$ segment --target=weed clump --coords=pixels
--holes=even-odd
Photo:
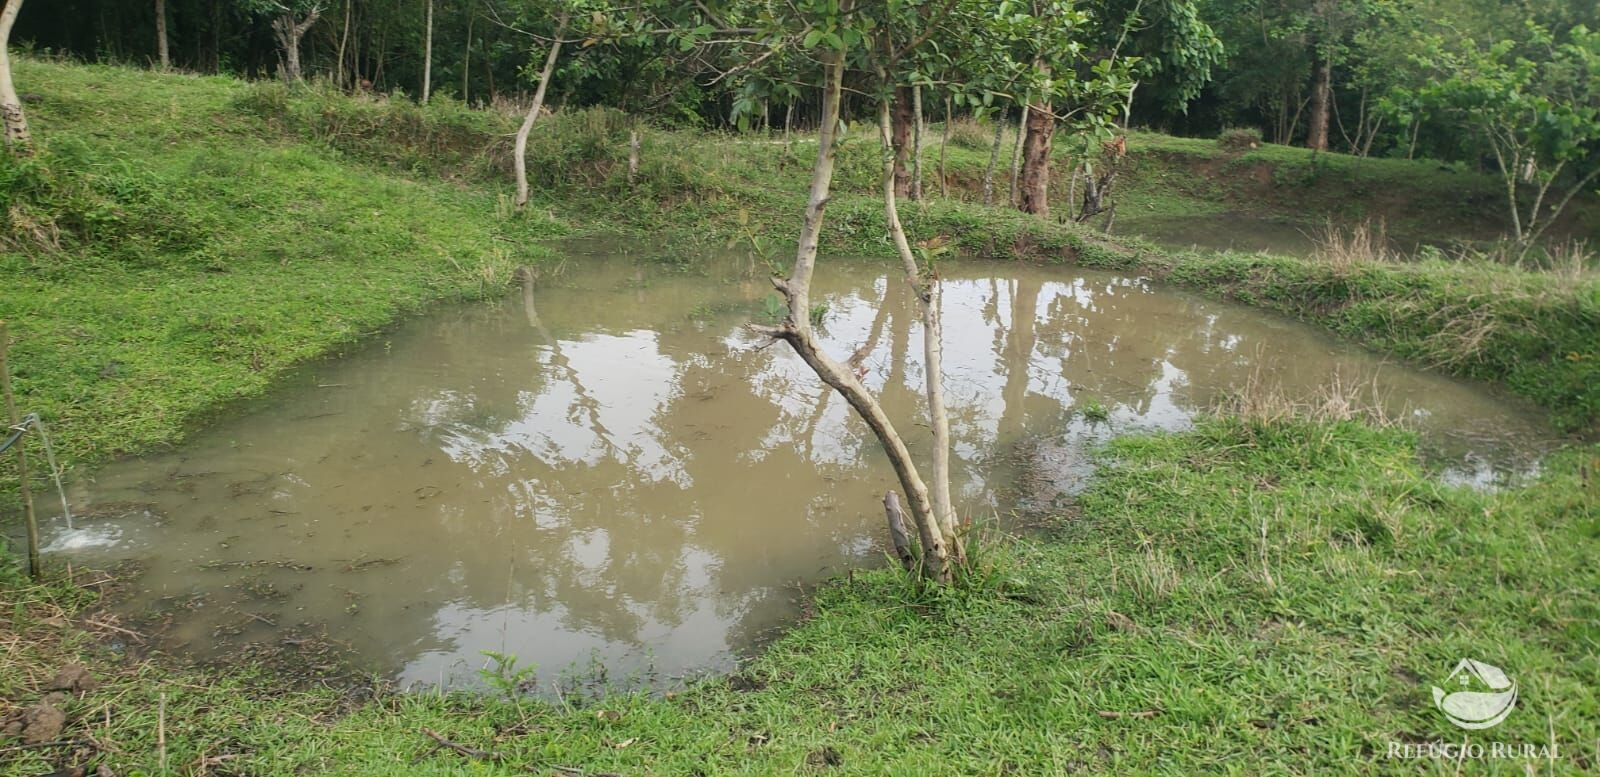
[[[1220,133],[1217,139],[1217,145],[1225,151],[1240,152],[1256,149],[1261,146],[1263,139],[1259,129],[1251,127],[1249,128],[1227,128]]]
[[[993,141],[993,124],[969,118],[952,119],[949,129],[949,141],[952,146],[978,151],[988,151]]]

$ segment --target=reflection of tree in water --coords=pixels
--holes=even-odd
[[[655,324],[616,335],[589,333],[570,341],[551,335],[559,316],[527,306],[523,314],[538,341],[529,361],[542,380],[494,380],[474,393],[435,385],[420,391],[412,413],[424,433],[489,501],[475,516],[441,514],[445,531],[469,543],[473,535],[501,537],[517,552],[510,593],[514,601],[541,612],[559,611],[563,629],[602,635],[607,642],[641,644],[641,633],[682,626],[686,615],[711,603],[733,640],[770,626],[761,616],[744,625],[759,600],[786,595],[772,583],[771,569],[793,568],[798,578],[815,572],[791,558],[799,547],[813,558],[860,557],[872,547],[871,527],[837,519],[842,505],[825,484],[858,478],[859,460],[813,460],[809,446],[771,442],[813,440],[820,435],[819,397],[809,385],[801,392],[792,372],[773,368],[775,353],[741,346],[733,336],[719,340],[688,326]],[[491,610],[505,602],[508,569],[480,566],[420,577],[450,581],[452,606]],[[737,564],[724,563],[731,553],[746,556]],[[481,347],[485,334],[466,331]]]
[[[618,662],[654,647],[664,655],[710,657],[748,643],[786,615],[787,581],[808,581],[879,557],[880,496],[893,482],[877,443],[798,359],[742,331],[766,290],[758,278],[679,278],[603,264],[503,306],[465,309],[396,334],[394,358],[373,354],[328,368],[342,389],[313,392],[302,415],[218,430],[210,449],[186,449],[185,491],[161,494],[161,509],[195,530],[162,537],[162,565],[190,572],[160,581],[173,601],[202,588],[215,598],[195,620],[232,618],[250,629],[241,638],[279,637],[247,612],[288,627],[312,619],[427,682],[442,674],[469,677],[481,650],[506,650],[554,671],[596,649]],[[1081,463],[1082,422],[1067,422],[1072,400],[1093,396],[1123,414],[1149,412],[1152,426],[1187,418],[1202,391],[1240,383],[1262,354],[1319,381],[1329,368],[1325,346],[1275,334],[1285,324],[1123,281],[1053,277],[1033,268],[1008,269],[1006,279],[953,266],[945,278],[946,351],[960,510],[964,515],[1013,506],[1003,451],[1043,439]],[[841,272],[816,291],[829,305],[826,349],[857,367],[916,448],[926,447],[917,318],[905,287],[875,270]],[[197,560],[244,561],[289,558],[317,571],[272,566],[192,573]],[[361,559],[391,559],[394,563],[342,572]]]

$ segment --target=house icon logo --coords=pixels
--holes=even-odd
[[[1444,682],[1445,688],[1434,686],[1432,690],[1435,704],[1453,724],[1461,728],[1474,730],[1490,728],[1502,722],[1513,709],[1517,696],[1517,685],[1500,668],[1471,659],[1463,658]]]

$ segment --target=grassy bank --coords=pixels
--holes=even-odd
[[[361,703],[327,690],[284,693],[266,680],[234,677],[209,682],[144,667],[66,703],[72,737],[121,774],[156,767],[162,694],[167,762],[178,773],[649,774],[1034,774],[1075,772],[1199,774],[1455,773],[1456,763],[1388,760],[1389,742],[1557,742],[1561,761],[1526,761],[1536,774],[1587,772],[1600,765],[1600,629],[1600,498],[1586,481],[1600,464],[1600,448],[1570,451],[1552,462],[1538,485],[1491,495],[1442,486],[1419,471],[1410,437],[1350,423],[1216,420],[1184,434],[1121,439],[1114,444],[1079,513],[1046,541],[990,546],[988,583],[976,590],[939,596],[916,591],[891,571],[871,572],[822,588],[809,618],[731,680],[710,681],[669,697],[619,696],[571,707],[513,698],[385,694]],[[1463,655],[1502,667],[1520,683],[1518,709],[1491,733],[1461,732],[1433,709],[1431,693]],[[11,774],[44,773],[64,749],[11,753]],[[494,762],[434,746],[424,729],[501,758]],[[1512,760],[1466,771],[1523,774],[1524,762]]]
[[[240,398],[260,394],[286,367],[335,350],[435,301],[501,295],[515,265],[546,255],[531,240],[559,230],[547,217],[502,218],[494,192],[348,163],[318,148],[286,141],[238,105],[244,90],[237,81],[23,62],[17,78],[41,92],[31,115],[43,147],[36,159],[3,163],[5,231],[0,260],[0,318],[9,321],[15,342],[10,360],[22,408],[40,412],[55,427],[67,462],[83,462],[175,441],[207,414]]]

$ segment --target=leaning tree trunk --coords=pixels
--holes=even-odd
[[[565,32],[569,19],[569,13],[564,11],[559,19],[555,35],[550,47],[531,106],[516,135],[514,147],[514,168],[517,190],[514,206],[520,210],[525,206],[529,198],[529,189],[526,170],[526,145],[529,134],[542,109],[547,89],[557,62],[562,43],[561,38]]]
[[[1307,141],[1307,148],[1318,151],[1325,151],[1328,147],[1330,117],[1331,83],[1332,66],[1329,58],[1323,57],[1318,61],[1313,89]]]
[[[155,0],[155,15],[157,39],[158,57],[161,69],[166,70],[170,68],[169,44],[165,5],[165,0]]]
[[[288,83],[297,83],[303,79],[299,54],[300,44],[304,36],[320,17],[321,9],[319,4],[311,8],[303,21],[296,22],[292,14],[285,13],[276,18],[271,25],[273,33],[283,58],[284,78]]]
[[[1055,121],[1051,106],[1047,104],[1035,104],[1028,107],[1022,154],[1021,192],[1018,207],[1021,211],[1047,218],[1049,214],[1048,190],[1049,182],[1049,168]]]
[[[431,93],[431,77],[434,5],[433,0],[427,0],[426,9],[424,56],[424,67],[421,91],[421,104],[426,105],[429,101]]]
[[[821,380],[843,396],[879,439],[904,490],[923,545],[923,573],[939,581],[948,581],[952,575],[951,554],[939,530],[930,491],[913,464],[910,453],[879,404],[850,369],[827,355],[817,346],[810,322],[809,286],[814,272],[824,212],[829,198],[836,154],[835,133],[840,111],[844,64],[843,53],[827,52],[824,66],[825,78],[818,152],[793,269],[787,279],[773,278],[773,285],[788,301],[788,315],[780,326],[755,328],[775,338],[785,340]],[[884,188],[892,205],[896,181],[889,105],[880,105],[880,127],[886,155]]]
[[[9,37],[24,0],[7,0],[0,14],[0,113],[3,117],[6,143],[13,153],[23,155],[31,154],[31,138],[22,104],[13,84],[9,51]]]

